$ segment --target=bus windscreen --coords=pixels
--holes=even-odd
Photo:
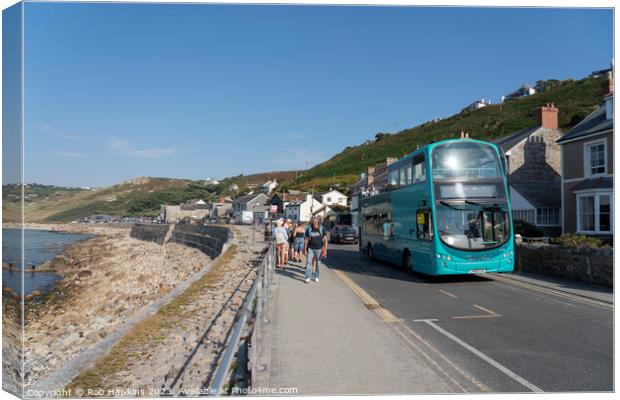
[[[495,149],[489,145],[476,142],[462,141],[443,144],[435,147],[432,153],[432,172],[434,180],[453,179],[477,179],[502,178],[502,173],[499,158]]]

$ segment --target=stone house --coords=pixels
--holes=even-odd
[[[269,198],[266,194],[262,193],[256,194],[251,194],[237,198],[238,199],[233,200],[232,207],[231,209],[233,217],[236,221],[240,221],[243,211],[248,211],[253,213],[255,211],[261,211],[268,202]]]
[[[613,76],[609,73],[610,78],[606,83],[605,96],[601,105],[560,139],[557,141],[561,148],[562,171],[561,194],[563,212],[562,217],[562,233],[580,233],[592,235],[607,236],[613,236],[614,205],[613,184],[613,135],[614,131],[613,120]]]
[[[509,178],[508,178],[512,211],[514,220],[522,220],[537,226],[547,235],[559,235],[561,231],[561,164],[560,147],[556,141],[564,135],[558,126],[558,110],[552,102],[540,108],[539,113],[540,122],[538,126],[523,129],[495,140],[505,153],[508,166]]]
[[[177,205],[161,205],[160,210],[160,214],[165,222],[169,223],[173,222],[177,222],[184,219],[189,218],[193,220],[199,220],[210,216],[210,209],[206,202],[202,200],[193,200]]]

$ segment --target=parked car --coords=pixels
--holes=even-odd
[[[345,225],[337,225],[331,230],[330,237],[330,243],[341,243],[356,244],[358,243],[358,239],[357,235],[355,231],[351,226]]]

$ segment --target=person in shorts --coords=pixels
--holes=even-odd
[[[301,262],[303,251],[304,253],[305,237],[305,228],[301,223],[297,223],[293,231],[292,236],[294,238],[293,247],[293,260],[297,262]]]
[[[274,233],[276,245],[277,255],[277,267],[283,270],[285,267],[287,260],[287,254],[288,234],[288,230],[284,226],[284,220],[278,220],[274,229]]]

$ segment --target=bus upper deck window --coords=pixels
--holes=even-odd
[[[414,159],[413,172],[413,183],[417,183],[425,181],[426,177],[426,169],[424,156],[419,156]]]

